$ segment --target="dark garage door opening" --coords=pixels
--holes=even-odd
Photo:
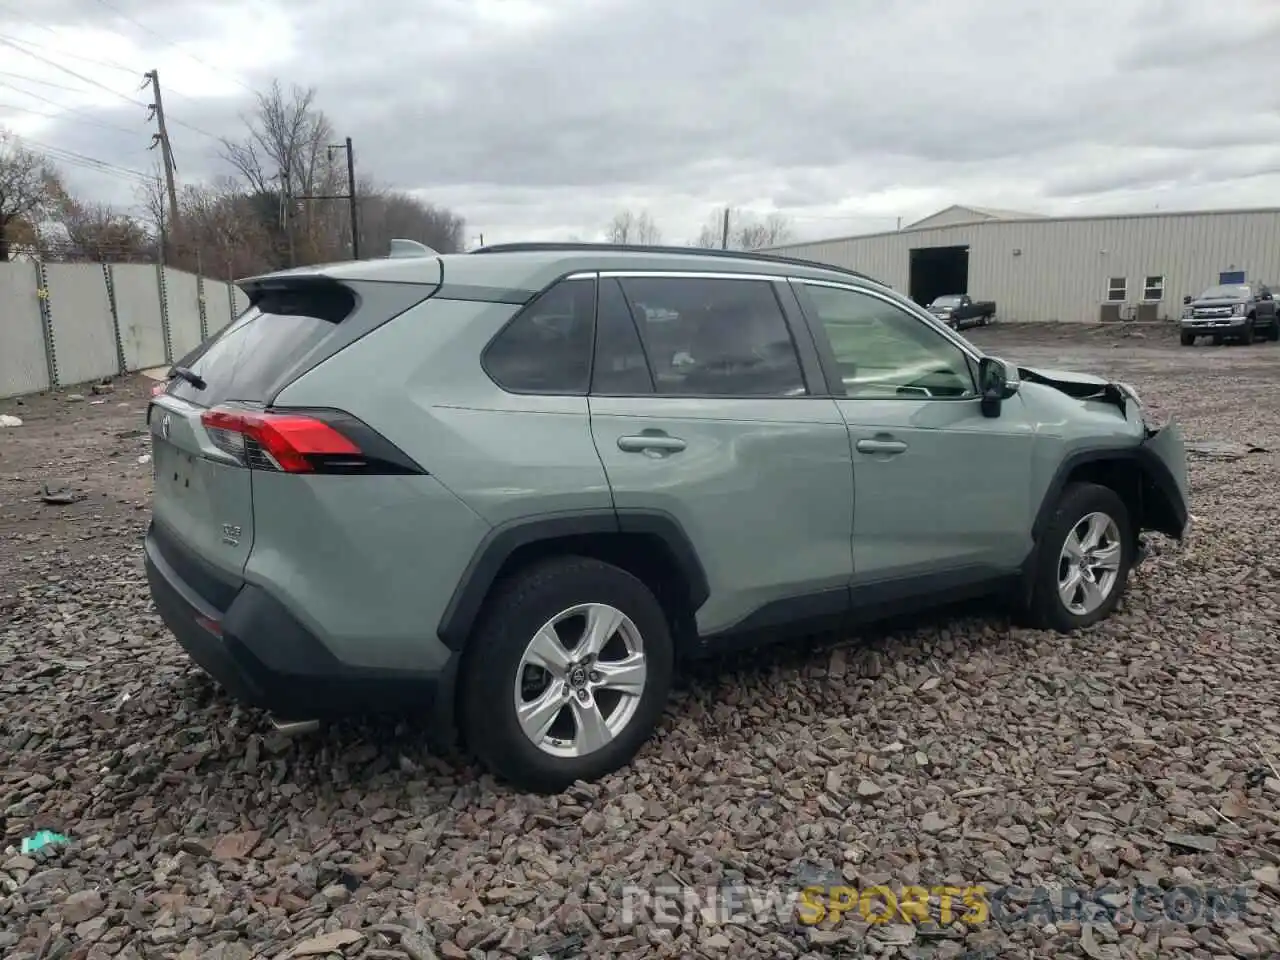
[[[968,268],[969,246],[911,248],[909,266],[909,296],[918,304],[927,305],[939,296],[968,293]]]

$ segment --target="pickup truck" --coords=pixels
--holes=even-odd
[[[966,294],[954,294],[936,297],[927,308],[928,312],[954,329],[959,330],[972,325],[986,326],[996,315],[996,303],[992,301],[975,301]]]
[[[1254,281],[1238,283],[1219,284],[1209,288],[1195,298],[1188,296],[1184,298],[1184,307],[1180,323],[1181,342],[1182,346],[1192,346],[1197,338],[1203,336],[1211,337],[1214,344],[1220,344],[1226,339],[1236,340],[1250,345],[1258,334],[1270,341],[1280,340],[1280,318],[1272,291],[1267,285]]]

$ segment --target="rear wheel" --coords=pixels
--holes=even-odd
[[[1266,330],[1266,339],[1271,342],[1275,342],[1280,341],[1280,316],[1277,316]]]
[[[594,780],[627,764],[651,734],[666,703],[673,667],[673,644],[664,610],[646,584],[622,569],[590,558],[570,557],[544,561],[514,576],[503,586],[472,640],[461,682],[463,734],[477,755],[493,773],[522,789],[551,793],[561,791],[577,780]]]
[[[1192,333],[1182,333],[1180,338],[1182,346],[1193,346],[1197,337]]]
[[[1214,335],[1212,339],[1213,346],[1221,346],[1224,342],[1224,338],[1220,335]]]
[[[1077,483],[1067,486],[1043,534],[1035,569],[1029,620],[1035,626],[1066,633],[1092,625],[1110,615],[1122,597],[1133,560],[1135,542],[1127,508],[1119,496],[1109,488],[1090,483]]]

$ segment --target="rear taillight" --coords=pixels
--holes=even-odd
[[[154,397],[164,393],[167,388],[167,382],[161,382],[153,385],[150,391],[150,395]]]
[[[421,469],[386,440],[353,418],[334,411],[313,412],[250,411],[218,406],[201,414],[201,422],[214,445],[250,469],[290,473],[339,474],[422,473]]]

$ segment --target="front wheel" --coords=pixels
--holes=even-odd
[[[1277,316],[1268,328],[1266,335],[1266,339],[1271,342],[1275,342],[1280,341],[1280,316]]]
[[[1129,513],[1122,499],[1110,488],[1090,483],[1073,483],[1066,488],[1043,533],[1035,565],[1030,612],[1032,625],[1067,633],[1087,627],[1111,615],[1122,597],[1133,560],[1135,542]]]
[[[544,561],[514,576],[503,586],[472,640],[461,680],[463,735],[486,767],[518,788],[545,793],[559,792],[577,780],[592,781],[627,764],[651,734],[665,706],[673,670],[673,644],[665,612],[652,592],[638,578],[615,566],[582,556]]]
[[[1255,321],[1250,320],[1246,326],[1241,337],[1241,343],[1247,346],[1253,344],[1255,337],[1255,330],[1254,325]]]
[[[1180,338],[1181,342],[1181,345],[1185,347],[1194,345],[1196,338],[1195,334],[1189,333],[1182,333]]]

